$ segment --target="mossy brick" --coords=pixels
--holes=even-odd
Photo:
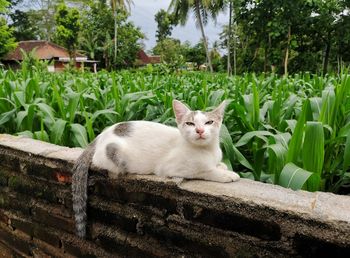
[[[8,176],[3,173],[2,174],[2,170],[0,167],[0,186],[7,186],[8,184]]]
[[[30,199],[26,196],[22,196],[22,198],[18,198],[17,194],[15,193],[0,191],[0,207],[11,211],[11,210],[18,211],[26,215],[30,215]]]
[[[28,195],[37,198],[44,199],[50,202],[56,203],[57,201],[57,192],[60,190],[54,184],[50,184],[50,183],[37,180],[36,181],[30,178],[23,176],[11,176],[8,181],[8,185],[10,189],[16,191],[25,195]]]
[[[0,149],[0,155],[1,165],[6,167],[10,169],[19,173],[21,171],[20,164],[20,160],[19,156],[13,154],[9,154],[7,150],[5,149]]]
[[[0,191],[0,208],[4,208],[5,209],[9,208],[9,200],[8,193],[6,192]]]

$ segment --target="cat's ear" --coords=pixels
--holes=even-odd
[[[177,122],[181,122],[183,117],[189,112],[191,111],[186,105],[181,102],[177,100],[173,100],[172,105],[173,103],[173,108]]]
[[[212,113],[213,113],[220,117],[220,119],[223,119],[226,106],[231,102],[227,100],[224,100],[219,106],[212,111]]]

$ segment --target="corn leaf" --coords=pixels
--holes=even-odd
[[[289,145],[287,157],[287,162],[292,162],[298,164],[299,160],[299,156],[301,152],[304,133],[304,126],[311,112],[311,109],[309,100],[305,100],[302,110],[302,111],[298,120],[291,139]]]
[[[88,145],[88,141],[86,129],[81,125],[79,124],[71,124],[71,130],[73,134],[74,139],[76,140],[80,147],[85,147]]]
[[[350,131],[349,131],[347,136],[345,144],[345,148],[343,158],[343,172],[344,174],[349,167],[350,165]]]
[[[51,130],[50,135],[51,142],[57,144],[62,144],[63,136],[65,132],[65,128],[67,123],[67,121],[61,119],[57,119],[54,123]]]
[[[293,163],[287,163],[284,167],[280,175],[279,179],[278,184],[284,187],[293,189],[294,190],[298,190],[302,189],[307,180],[312,176],[312,173],[297,166]]]
[[[250,163],[248,161],[239,151],[234,145],[231,137],[226,126],[222,125],[220,133],[220,141],[222,145],[223,145],[227,156],[230,161],[232,166],[235,162],[235,157],[236,157],[239,163],[245,167],[252,171],[254,170]]]

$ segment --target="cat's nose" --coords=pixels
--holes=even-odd
[[[196,133],[198,133],[200,135],[204,133],[204,129],[202,128],[196,128]]]

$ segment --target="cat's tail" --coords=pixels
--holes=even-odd
[[[75,218],[76,232],[79,237],[84,238],[86,234],[86,223],[87,215],[86,217],[87,196],[88,174],[89,168],[92,162],[93,154],[94,156],[96,145],[93,141],[84,151],[79,157],[76,161],[72,170],[73,175],[72,176],[72,195],[73,209]]]

